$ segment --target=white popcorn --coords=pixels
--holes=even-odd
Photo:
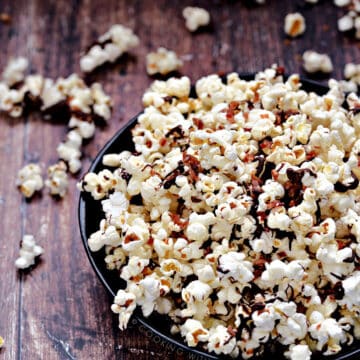
[[[119,290],[116,295],[114,299],[114,303],[111,307],[111,309],[114,313],[119,314],[119,328],[122,330],[126,328],[129,320],[136,307],[136,297],[131,293],[127,292],[123,290]]]
[[[67,162],[69,169],[71,173],[75,173],[79,171],[81,167],[81,160],[80,162],[81,153],[80,148],[82,144],[82,138],[80,134],[75,130],[71,130],[67,135],[67,139],[65,142],[58,144],[57,150],[59,158]]]
[[[350,4],[352,0],[334,0],[334,4],[339,7],[343,7],[348,5]]]
[[[19,257],[15,262],[15,266],[19,269],[25,269],[35,264],[35,258],[41,255],[44,251],[42,247],[36,244],[35,240],[33,235],[24,235],[21,243],[21,247],[19,253]]]
[[[350,31],[354,26],[354,18],[347,14],[342,17],[338,19],[337,26],[338,24],[338,30],[342,32]]]
[[[153,75],[158,73],[164,75],[165,75],[171,72],[176,71],[183,65],[183,62],[178,58],[176,53],[163,47],[159,47],[156,52],[150,52],[146,57],[146,70],[149,75]]]
[[[48,168],[48,178],[45,182],[45,184],[49,189],[51,195],[57,195],[61,197],[64,197],[67,191],[68,187],[68,176],[66,171],[67,167],[63,161],[59,161],[59,162],[53,165]]]
[[[352,83],[356,84],[355,89],[356,90],[352,89],[352,91],[357,92],[357,86],[360,86],[360,64],[348,63],[345,66],[344,70],[344,74],[345,78],[349,80]]]
[[[24,80],[25,76],[24,74],[28,67],[29,63],[29,62],[26,58],[22,57],[17,57],[19,58],[14,58],[9,61],[4,70],[2,74],[2,77],[5,83],[10,87]]]
[[[139,44],[139,40],[132,30],[120,24],[116,24],[111,26],[107,32],[98,38],[98,44],[93,45],[88,52],[83,55],[80,60],[80,67],[83,72],[91,72],[97,67],[102,65],[107,62],[114,62],[122,55]]]
[[[321,72],[325,73],[329,73],[333,71],[333,66],[331,60],[329,56],[325,54],[321,54],[314,51],[309,50],[304,52],[303,57],[303,66],[305,70],[309,73]]]
[[[184,8],[182,13],[184,18],[185,18],[186,23],[185,24],[188,30],[192,32],[196,31],[199,27],[205,26],[209,24],[210,20],[210,15],[208,11],[202,8],[198,7],[193,7],[187,6],[189,7]]]
[[[326,355],[337,353],[358,335],[357,315],[360,310],[358,289],[357,260],[360,255],[360,217],[358,167],[360,151],[358,113],[359,98],[353,92],[346,97],[348,107],[344,106],[345,97],[342,84],[334,80],[329,81],[329,91],[322,96],[302,90],[299,75],[291,75],[285,83],[277,65],[256,75],[255,80],[246,81],[231,73],[225,82],[218,75],[209,75],[196,82],[196,94],[190,92],[190,80],[186,77],[154,82],[142,97],[145,109],[132,132],[136,152],[107,153],[102,163],[112,169],[86,174],[78,187],[100,201],[104,214],[97,231],[88,238],[89,249],[97,251],[105,247],[105,264],[110,269],[116,269],[127,285],[125,292],[130,294],[145,316],[155,312],[169,315],[173,324],[172,331],[181,335],[189,346],[201,346],[204,350],[235,357],[251,358],[273,341],[283,344],[285,356],[290,359],[309,359],[313,350]],[[120,326],[124,329],[133,310],[126,312],[126,306],[121,306]],[[88,111],[86,103],[78,99],[83,111]],[[128,298],[122,293],[123,304]],[[80,132],[80,124],[73,131]],[[83,112],[79,120],[87,117]],[[78,82],[74,77],[69,83]]]
[[[299,13],[290,13],[286,15],[285,19],[284,28],[284,32],[288,35],[292,37],[296,37],[304,33],[306,28],[305,22],[305,18]]]
[[[208,340],[209,336],[209,332],[203,327],[200,321],[195,320],[191,319],[187,319],[185,323],[181,327],[181,334],[186,337],[187,342],[189,346],[194,347],[201,341],[203,342]]]
[[[285,353],[285,355],[288,359],[293,360],[310,360],[311,358],[311,352],[308,345],[304,344],[294,345],[295,344],[291,345],[289,351]]]
[[[41,170],[40,166],[34,163],[30,163],[22,168],[18,173],[16,184],[19,188],[23,195],[28,198],[32,197],[36,191],[40,191],[43,187],[44,183],[41,174]]]

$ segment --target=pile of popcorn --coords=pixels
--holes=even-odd
[[[92,251],[105,250],[105,261],[109,270],[117,270],[128,286],[118,291],[111,309],[119,315],[119,327],[124,330],[137,305],[146,317],[154,311],[168,315],[172,322],[171,332],[182,336],[189,346],[236,357],[240,354],[245,359],[262,355],[270,343],[278,343],[287,348],[285,356],[291,360],[308,359],[317,351],[325,355],[336,354],[360,335],[360,100],[354,92],[345,97],[339,82],[330,79],[328,93],[322,96],[303,90],[298,75],[291,75],[285,82],[282,69],[274,66],[257,74],[254,80],[246,81],[234,73],[228,75],[225,82],[215,74],[196,81],[196,97],[190,97],[190,80],[186,77],[154,82],[142,98],[145,108],[132,132],[135,150],[106,155],[102,160],[106,168],[98,173],[88,173],[78,185],[80,189],[100,201],[104,214],[98,229],[87,241]]]
[[[28,59],[20,57],[10,60],[3,72],[0,84],[0,110],[6,113],[11,117],[18,117],[32,110],[40,111],[45,119],[50,119],[54,117],[59,117],[68,122],[69,131],[65,141],[60,143],[57,147],[59,162],[50,166],[48,170],[49,177],[44,183],[49,188],[52,195],[64,196],[68,185],[67,171],[74,174],[81,169],[81,147],[84,139],[89,139],[95,134],[95,121],[107,122],[111,118],[112,103],[111,99],[103,90],[101,85],[97,82],[88,87],[77,74],[73,74],[66,78],[59,78],[55,80],[38,75],[25,75],[28,65]],[[44,184],[41,174],[40,166],[36,164],[28,164],[18,172],[17,185],[25,197],[32,197],[35,192],[41,190]],[[54,173],[56,167],[56,178],[54,181]]]

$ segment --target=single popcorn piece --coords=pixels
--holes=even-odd
[[[6,66],[2,74],[2,77],[5,83],[10,87],[24,80],[25,76],[24,74],[28,68],[29,62],[26,58],[22,57],[18,57],[18,58],[11,59]]]
[[[69,166],[70,173],[75,173],[79,171],[81,167],[81,160],[80,162],[81,152],[82,138],[78,131],[72,129],[67,135],[66,141],[59,144],[57,150],[59,158],[67,162]]]
[[[41,174],[41,169],[39,165],[34,163],[30,163],[22,168],[18,173],[16,184],[23,195],[28,198],[32,197],[36,191],[40,191],[44,185],[43,180]]]
[[[304,33],[306,28],[305,19],[300,13],[290,13],[286,15],[284,23],[284,32],[288,35],[292,37],[296,37],[299,36]]]
[[[122,55],[138,45],[139,43],[139,38],[134,34],[132,30],[120,24],[116,24],[111,26],[107,32],[98,38],[97,42],[93,45],[90,48],[80,59],[80,67],[83,72],[90,72],[107,62],[113,63]]]
[[[21,243],[21,247],[19,253],[19,257],[15,262],[15,266],[19,269],[25,269],[35,264],[35,258],[41,255],[44,251],[42,247],[36,244],[35,240],[33,235],[24,235]]]
[[[291,360],[310,360],[313,351],[325,356],[338,353],[359,336],[360,290],[360,203],[359,168],[360,152],[359,99],[355,92],[345,95],[343,83],[330,79],[328,91],[322,95],[303,89],[298,74],[283,79],[284,70],[275,65],[257,74],[253,80],[244,80],[234,73],[223,79],[215,74],[198,79],[192,92],[189,77],[154,82],[143,96],[144,110],[131,130],[134,149],[106,154],[102,159],[105,168],[96,173],[88,172],[78,184],[79,190],[87,192],[96,200],[102,200],[98,205],[103,214],[98,227],[87,239],[92,252],[105,251],[105,267],[116,272],[125,283],[118,293],[111,310],[119,314],[119,328],[125,329],[137,305],[145,318],[155,312],[168,317],[172,332],[182,336],[187,345],[222,356],[248,359],[255,358],[270,346],[281,346],[285,357]],[[351,66],[346,73],[353,74]]]
[[[333,71],[333,66],[330,57],[326,54],[321,54],[311,50],[309,50],[304,52],[303,57],[303,66],[305,70],[309,73],[321,72],[325,73],[329,73]]]
[[[188,30],[192,32],[196,31],[199,27],[206,26],[210,23],[210,15],[208,11],[202,8],[198,7],[189,7],[191,6],[184,8],[182,13],[184,18],[185,18],[185,24]]]
[[[360,64],[348,63],[345,65],[344,72],[344,76],[349,82],[353,84],[354,87],[350,90],[357,93],[357,90],[360,85]]]
[[[48,168],[48,178],[45,182],[45,184],[49,189],[51,195],[57,195],[61,197],[64,197],[67,191],[68,187],[68,180],[67,167],[64,161],[60,161],[53,165]]]
[[[158,73],[162,75],[165,75],[171,72],[176,71],[183,65],[183,62],[179,59],[174,51],[169,50],[165,49],[167,48],[159,47],[156,52],[150,52],[146,57],[146,70],[149,75],[153,75]]]

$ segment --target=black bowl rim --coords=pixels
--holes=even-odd
[[[82,242],[91,265],[93,269],[103,285],[114,298],[115,294],[113,290],[106,279],[106,277],[99,268],[88,245],[88,238],[86,234],[86,218],[85,214],[86,204],[86,200],[82,195],[80,192],[78,206],[78,218]],[[197,356],[196,360],[207,359],[218,360],[224,358],[221,356],[213,355],[204,351],[194,348],[188,346],[184,343],[170,337],[157,329],[147,322],[147,321],[139,312],[135,312],[133,316],[139,323],[149,329],[156,335],[179,348],[187,353],[192,353]],[[93,160],[87,172],[93,172],[101,163],[102,158],[117,139],[126,131],[134,126],[142,112],[139,112],[126,124],[117,131],[106,143]],[[300,79],[302,86],[311,88],[313,92],[324,94],[329,90],[328,86],[322,84],[313,80],[301,77]],[[360,348],[343,354],[327,356],[323,359],[338,360],[356,360],[355,356],[360,356]],[[241,79],[248,80],[254,79],[255,73],[241,73],[239,75]]]

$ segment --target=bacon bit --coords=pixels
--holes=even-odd
[[[265,265],[267,262],[264,258],[260,257],[259,259],[255,260],[253,264],[254,270],[254,278],[256,279],[260,277],[265,270],[266,269]]]
[[[260,221],[263,222],[264,222],[267,217],[267,216],[266,212],[262,211],[258,211],[260,212],[257,212],[257,215]]]
[[[194,182],[197,181],[198,181],[198,174],[203,171],[199,161],[197,158],[185,152],[183,152],[183,164],[189,167],[189,173],[190,177]]]
[[[276,73],[275,75],[276,77],[282,75],[286,74],[285,73],[285,68],[282,66],[278,66],[276,69]]]
[[[188,220],[183,220],[181,219],[179,214],[169,213],[169,215],[171,219],[174,223],[175,224],[179,226],[182,230],[186,228],[189,222]]]
[[[336,241],[338,245],[338,250],[340,250],[346,247],[347,247],[347,246],[349,243],[349,241],[337,239]]]
[[[263,149],[271,149],[272,145],[273,144],[271,140],[265,139],[260,143],[260,148]]]
[[[284,206],[284,203],[279,200],[272,200],[274,201],[270,201],[267,205],[267,209],[272,209],[277,207]]]
[[[273,180],[277,181],[279,176],[279,173],[275,170],[273,169],[271,172],[271,173]]]
[[[154,242],[154,240],[151,236],[147,242],[148,245],[152,246]]]
[[[255,158],[254,154],[246,153],[244,157],[243,162],[248,163],[254,161],[254,157]]]
[[[262,192],[261,186],[263,183],[263,181],[259,178],[254,175],[252,175],[251,183],[250,188],[251,197],[254,198],[256,198],[258,194]]]
[[[307,160],[311,160],[317,156],[317,153],[315,151],[311,151],[306,154],[306,158]]]
[[[124,238],[124,244],[127,244],[133,241],[136,241],[140,239],[136,234],[133,233],[128,235]]]
[[[149,138],[148,141],[147,139],[145,143],[146,147],[151,148],[152,144],[152,142]]]
[[[135,300],[131,299],[130,299],[126,300],[126,301],[124,305],[126,307],[130,306],[133,302]]]
[[[232,327],[230,324],[227,329],[228,333],[232,336],[235,336],[237,332],[237,330],[232,328]]]
[[[131,280],[136,283],[137,283],[142,280],[142,277],[140,275],[136,275],[138,276],[131,277]]]
[[[194,116],[193,121],[194,125],[200,130],[202,130],[204,128],[204,124],[202,120],[198,118],[195,118]]]
[[[282,258],[287,256],[287,253],[284,251],[282,251],[278,253],[278,255],[281,259]]]
[[[165,146],[167,142],[166,137],[165,139],[164,137],[159,140],[159,145],[163,147],[164,146]]]
[[[239,107],[240,103],[237,101],[233,101],[229,103],[229,106],[226,113],[226,117],[229,123],[235,123],[235,121],[234,117],[239,111]]]
[[[231,202],[230,204],[229,204],[231,209],[233,209],[237,207],[236,204]]]
[[[153,271],[148,267],[145,267],[142,272],[143,275],[146,276],[150,275]]]

